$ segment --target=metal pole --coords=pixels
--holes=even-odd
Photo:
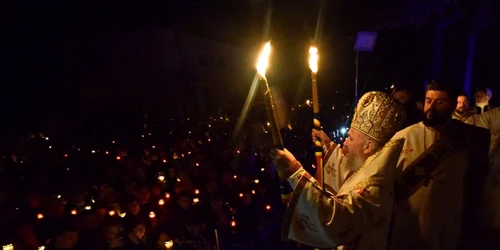
[[[358,88],[359,70],[359,50],[356,50],[356,70],[355,75],[356,73],[355,80],[355,96],[354,107],[356,107],[358,99]]]

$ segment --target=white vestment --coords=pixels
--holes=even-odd
[[[485,194],[484,215],[485,215],[484,222],[484,226],[488,228],[500,228],[500,149],[500,108],[495,108],[481,114],[478,120],[478,126],[488,129],[491,135],[490,148],[490,172],[487,181]]]
[[[294,190],[285,217],[282,233],[283,238],[295,241],[321,249],[331,249],[343,245],[349,245],[354,246],[358,249],[376,249],[385,250],[394,197],[393,186],[393,178],[394,168],[403,145],[404,140],[394,140],[389,142],[379,151],[368,158],[360,169],[348,177],[338,188],[335,196],[321,189],[318,182],[302,168],[288,179]],[[333,170],[337,167],[336,163],[342,162],[340,149],[336,149],[327,163]],[[326,170],[324,174],[330,178],[336,178],[332,171]],[[325,183],[339,183],[335,179],[325,179]],[[339,156],[332,160],[335,155]]]
[[[391,247],[395,250],[418,250],[416,249],[454,250],[465,241],[464,233],[472,238],[478,227],[477,223],[482,196],[484,177],[487,171],[487,145],[483,145],[489,138],[483,129],[452,120],[445,129],[440,132],[426,126],[421,122],[411,126],[397,133],[392,139],[406,139],[396,168],[395,179],[398,184],[395,187],[398,200],[395,204],[395,213],[391,235]],[[476,142],[482,139],[482,144]]]

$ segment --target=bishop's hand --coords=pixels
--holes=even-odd
[[[274,148],[272,148],[270,154],[271,159],[272,157],[273,163],[279,174],[280,178],[285,180],[287,179],[298,170],[302,167],[300,163],[296,159],[291,152],[290,153],[287,149],[281,150]]]
[[[318,139],[322,142],[324,142],[331,141],[331,140],[326,133],[325,133],[321,130],[312,129],[312,138],[313,142],[317,140]]]

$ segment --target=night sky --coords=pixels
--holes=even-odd
[[[277,0],[271,4],[264,0],[185,0],[148,2],[140,1],[33,1],[11,4],[3,8],[4,26],[3,67],[1,105],[5,119],[2,124],[6,133],[50,126],[51,122],[64,121],[68,123],[95,118],[85,109],[86,105],[75,105],[87,102],[76,97],[77,93],[93,86],[73,82],[74,76],[69,77],[65,57],[69,43],[92,43],[95,37],[105,34],[115,34],[140,30],[153,30],[161,27],[172,29],[184,34],[212,40],[233,45],[244,51],[252,58],[266,39],[272,39],[275,52],[269,75],[275,85],[280,86],[289,103],[301,101],[310,94],[307,61],[307,50],[314,37],[321,4],[320,0]],[[403,2],[416,3],[412,0],[398,1],[380,1],[376,3],[365,0],[346,1],[338,0],[323,3],[324,18],[318,41],[322,60],[320,65],[319,82],[322,100],[336,97],[337,91],[352,95],[355,67],[353,46],[356,33],[361,30],[378,30],[378,38],[375,51],[362,53],[360,67],[360,88],[366,84],[365,90],[378,89],[389,86],[396,79],[411,79],[418,83],[414,88],[417,92],[423,90],[424,79],[428,79],[432,56],[432,31],[437,19],[432,16],[428,22],[414,22],[407,8],[398,9]],[[472,23],[477,6],[470,1],[457,1],[462,5],[448,8],[445,12],[452,12],[458,8],[463,8],[460,18],[445,31],[445,42],[442,73],[462,84],[467,53],[469,35],[472,30],[478,30],[477,48],[474,63],[473,86],[486,85],[494,90],[494,100],[500,96],[496,74],[498,67],[500,25],[497,18],[490,19],[482,29],[474,29]],[[125,105],[140,110],[143,101],[139,96]],[[411,22],[396,24],[387,20],[411,18]],[[266,16],[271,16],[269,34],[265,34]],[[497,10],[495,5],[488,9],[488,14],[497,15]],[[82,75],[103,76],[93,71]],[[107,116],[100,114],[99,118],[103,123]],[[106,79],[107,84],[112,84],[114,79]],[[100,54],[101,50],[87,53]],[[70,65],[76,69],[80,65]]]

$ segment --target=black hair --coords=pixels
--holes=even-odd
[[[451,100],[455,103],[461,91],[449,81],[447,80],[441,79],[439,80],[433,80],[428,83],[426,89],[426,91],[431,91],[429,90],[446,92]]]

